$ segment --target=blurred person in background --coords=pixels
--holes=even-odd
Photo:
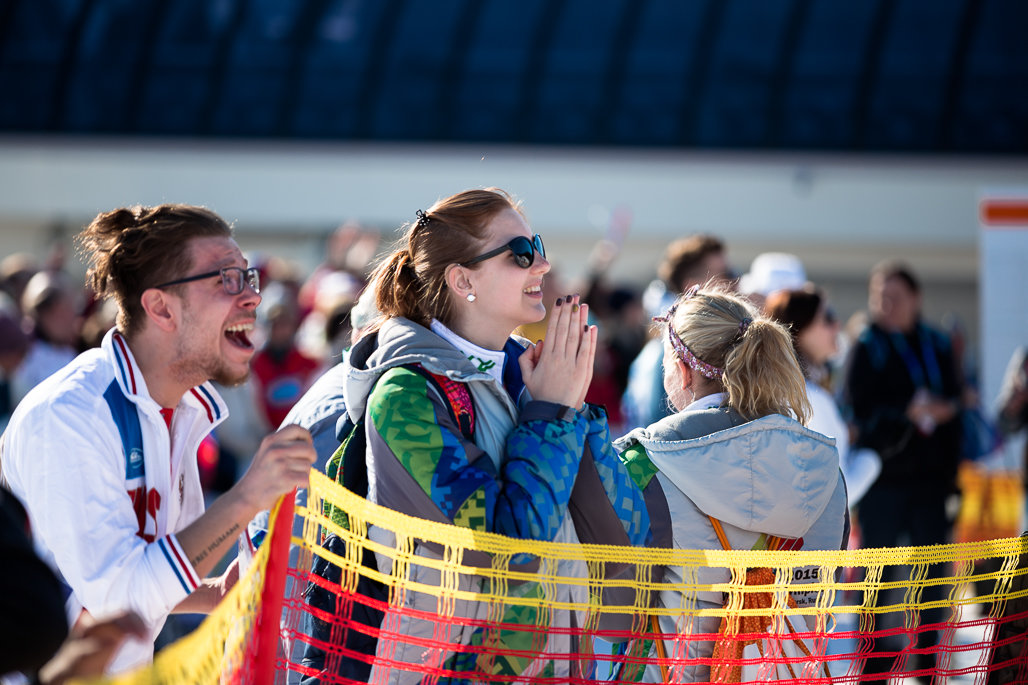
[[[997,422],[1000,429],[1006,436],[1013,436],[1024,430],[1028,425],[1028,346],[1020,346],[1012,355],[1005,371],[997,404]],[[1025,484],[1028,489],[1028,443],[1027,442],[1025,452],[1020,467]]]
[[[91,348],[100,346],[107,331],[116,326],[117,306],[112,300],[102,300],[95,303],[83,321],[80,336],[80,346],[83,351]]]
[[[777,252],[768,252],[757,255],[751,263],[750,269],[738,279],[738,292],[745,296],[759,308],[763,307],[768,296],[777,291],[802,288],[806,282],[806,273],[802,261],[793,254]]]
[[[597,324],[599,330],[593,379],[586,397],[587,402],[605,407],[612,435],[617,438],[627,430],[621,400],[627,388],[630,367],[647,341],[649,319],[642,305],[641,294],[632,286],[609,282],[608,275],[611,267],[620,254],[631,228],[633,214],[628,207],[622,205],[614,208],[610,213],[605,236],[594,245],[587,259],[582,301],[590,306],[592,322]]]
[[[353,343],[354,329],[351,319],[352,311],[356,303],[348,296],[338,298],[328,309],[325,321],[324,337],[328,346],[326,361],[326,365],[330,366],[341,361],[346,351]]]
[[[17,402],[12,391],[11,381],[24,360],[29,348],[30,340],[21,327],[21,321],[17,311],[10,307],[0,306],[0,433],[4,430]]]
[[[631,364],[639,354],[647,341],[647,321],[639,293],[627,286],[613,288],[607,295],[595,319],[599,329],[595,370],[586,401],[606,408],[612,437],[619,437],[633,426],[628,426],[622,410],[622,398],[628,386]]]
[[[28,282],[41,268],[38,260],[33,256],[27,253],[14,253],[0,260],[0,289],[10,297],[19,313],[21,309],[22,296]]]
[[[27,322],[32,341],[27,355],[14,377],[14,391],[16,399],[20,399],[39,383],[70,362],[78,353],[79,340],[82,324],[80,312],[81,289],[74,288],[66,275],[61,272],[39,271],[28,281],[22,295],[21,307]]]
[[[856,429],[855,446],[871,448],[881,456],[882,472],[867,491],[857,510],[864,547],[924,546],[948,542],[950,529],[947,500],[956,490],[956,476],[961,453],[961,428],[958,418],[962,389],[949,339],[921,321],[921,284],[911,269],[903,263],[888,260],[873,267],[870,278],[868,308],[870,322],[855,342],[846,366],[843,395]],[[890,657],[872,656],[865,662],[864,674],[881,674],[883,682],[892,667]],[[921,626],[945,620],[944,608],[921,611]],[[942,601],[947,591],[942,585],[926,586],[923,601]],[[940,635],[934,630],[917,634],[917,647],[937,645]],[[873,651],[891,651],[903,648],[888,638],[878,638]],[[916,654],[916,667],[930,668],[934,662],[932,654]],[[875,629],[879,629],[888,616],[877,615]],[[933,565],[928,574],[940,573]]]
[[[724,245],[720,239],[707,234],[697,234],[668,244],[658,269],[658,279],[651,282],[642,296],[642,304],[649,316],[661,316],[674,303],[679,295],[693,286],[715,281],[731,280],[731,275]],[[624,426],[630,428],[649,425],[674,412],[668,403],[663,384],[663,344],[658,336],[646,343],[630,366],[626,389],[622,398],[621,412]]]
[[[805,381],[812,412],[807,427],[836,440],[840,465],[846,478],[849,507],[854,507],[880,472],[881,462],[877,454],[867,449],[851,451],[849,426],[842,416],[831,390],[829,362],[837,354],[840,323],[821,289],[809,283],[802,288],[776,291],[771,293],[765,302],[764,309],[767,315],[786,326],[790,333]]]
[[[338,362],[340,353],[349,343],[348,338],[340,333],[336,325],[341,307],[352,304],[366,285],[372,263],[379,249],[381,239],[377,230],[367,228],[354,220],[348,220],[336,228],[326,240],[324,260],[316,266],[300,286],[299,296],[301,323],[298,335],[298,345],[301,351],[327,365]]]
[[[325,273],[319,280],[317,290],[312,294],[311,307],[306,313],[301,305],[299,312],[302,317],[296,336],[296,343],[299,350],[307,356],[317,360],[325,367],[340,361],[342,350],[350,344],[346,315],[348,310],[353,305],[365,283],[344,272]]]
[[[325,259],[314,268],[301,287],[299,298],[302,312],[305,316],[314,307],[317,294],[321,287],[321,280],[332,274],[341,274],[346,276],[352,281],[351,292],[359,292],[366,282],[370,267],[379,248],[380,236],[377,231],[366,228],[357,221],[349,220],[337,227],[327,239],[325,249]]]
[[[310,387],[322,366],[321,362],[308,356],[299,350],[296,343],[296,334],[299,327],[300,308],[295,291],[282,283],[271,283],[262,295],[263,305],[258,314],[258,323],[264,334],[265,339],[251,362],[252,377],[260,411],[267,427],[271,429],[280,425],[291,408]]]

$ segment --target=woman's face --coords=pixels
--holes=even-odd
[[[518,326],[539,321],[546,315],[542,289],[543,277],[550,269],[550,263],[541,255],[535,252],[532,264],[526,268],[519,266],[511,250],[505,250],[495,256],[484,260],[469,268],[474,292],[476,299],[469,311],[481,322],[489,324],[505,338]],[[519,236],[532,240],[534,235],[522,216],[514,209],[507,209],[496,215],[488,224],[480,255],[499,248]]]
[[[838,351],[838,340],[839,324],[835,317],[823,302],[814,318],[797,336],[797,346],[802,354],[813,364],[822,365],[835,355]]]

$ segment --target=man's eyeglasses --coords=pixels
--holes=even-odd
[[[227,294],[232,296],[240,294],[246,285],[252,287],[256,293],[260,293],[260,277],[258,268],[225,267],[218,270],[170,281],[153,287],[159,289],[174,285],[221,276],[223,286]]]
[[[462,264],[466,266],[480,262],[498,255],[508,250],[513,253],[515,262],[520,268],[527,269],[533,265],[536,252],[545,259],[545,249],[540,235],[536,233],[531,240],[523,236],[516,237],[504,245],[476,257]]]

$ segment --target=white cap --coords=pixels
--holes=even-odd
[[[803,264],[797,256],[787,253],[769,252],[758,255],[751,264],[749,271],[739,279],[739,291],[744,294],[759,294],[765,297],[776,291],[786,289],[796,289],[802,287],[807,280]]]

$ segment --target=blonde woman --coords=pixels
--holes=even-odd
[[[647,427],[634,430],[614,444],[639,490],[644,494],[651,523],[669,519],[671,542],[676,549],[844,549],[848,525],[845,488],[833,440],[803,427],[810,410],[803,377],[788,333],[781,325],[758,313],[746,300],[719,287],[710,285],[688,290],[659,321],[664,322],[664,385],[676,413]],[[714,642],[690,640],[683,645],[670,640],[657,643],[654,653],[688,658],[672,672],[652,666],[643,675],[645,682],[707,681],[712,675],[709,662],[695,661],[714,654]],[[684,597],[679,588],[690,580],[681,567],[664,569],[669,588],[659,594],[658,604],[668,609],[721,607],[722,593],[701,592],[693,599]],[[658,627],[663,634],[717,633],[720,618],[693,619],[684,611],[679,617],[661,616]],[[701,585],[730,582],[726,569],[701,568],[697,580]],[[799,606],[813,600],[802,593],[792,593]],[[810,580],[816,579],[816,569],[810,569]],[[808,628],[792,622],[798,632]]]

